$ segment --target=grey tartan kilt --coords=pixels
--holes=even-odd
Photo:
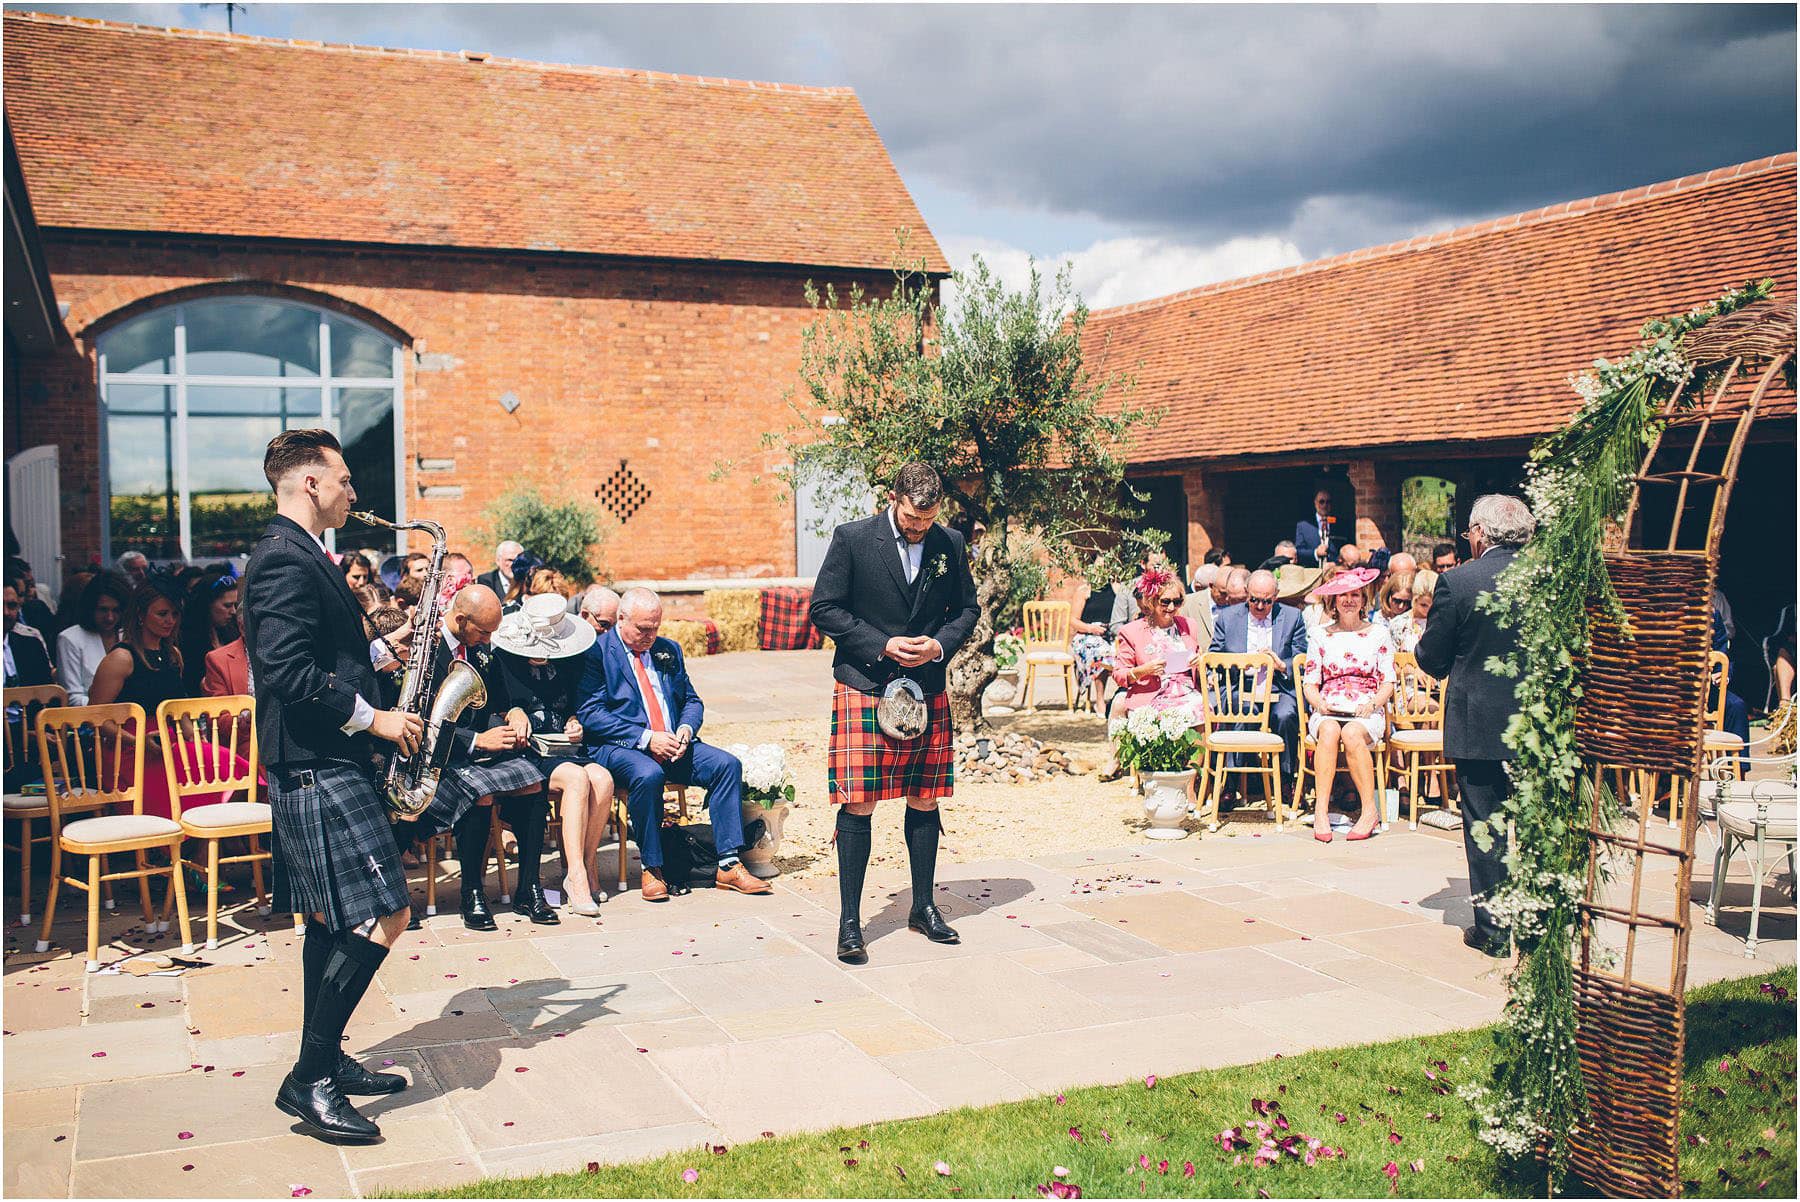
[[[272,808],[273,900],[276,913],[322,914],[329,929],[342,930],[408,908],[411,900],[380,787],[368,769],[345,763],[320,762],[310,767],[313,785],[305,787],[300,769],[274,768],[269,772],[267,793]]]
[[[483,797],[497,796],[543,785],[547,777],[533,757],[519,753],[509,753],[479,762],[453,762],[444,769],[427,816],[435,819],[446,818],[445,830],[470,806]]]

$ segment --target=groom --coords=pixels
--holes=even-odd
[[[813,624],[835,641],[833,710],[828,757],[828,786],[835,805],[841,912],[837,955],[844,963],[865,964],[868,958],[860,923],[860,902],[872,841],[871,816],[879,800],[899,797],[906,802],[904,830],[911,865],[912,901],[908,926],[940,944],[960,942],[932,902],[941,821],[936,807],[953,789],[953,736],[945,683],[945,666],[974,628],[980,614],[962,535],[936,522],[944,494],[938,472],[924,463],[908,463],[897,472],[886,511],[836,527],[815,583],[810,613]],[[902,675],[916,682],[926,697],[927,730],[909,740],[893,739],[879,728],[876,710],[885,685]]]

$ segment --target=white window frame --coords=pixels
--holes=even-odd
[[[383,332],[349,315],[306,302],[255,294],[223,293],[142,313],[134,321],[174,309],[174,372],[109,372],[104,352],[98,357],[99,442],[103,563],[113,561],[111,522],[111,487],[108,446],[110,409],[107,400],[109,384],[173,387],[175,400],[169,450],[173,457],[178,503],[178,540],[182,559],[192,561],[192,546],[188,446],[188,389],[191,385],[315,389],[320,392],[321,426],[340,436],[336,402],[340,390],[387,389],[393,393],[395,520],[406,521],[406,457],[404,453],[404,348]],[[266,301],[317,314],[321,373],[316,376],[271,376],[190,374],[186,369],[186,309],[189,304],[238,299]],[[354,324],[388,341],[392,347],[390,374],[385,377],[354,377],[329,375],[331,363],[330,316]],[[405,533],[395,532],[394,547],[396,554],[405,553]],[[328,548],[335,549],[335,530],[328,530],[323,537]],[[104,343],[112,330],[99,339]]]

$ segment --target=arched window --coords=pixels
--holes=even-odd
[[[282,429],[324,426],[337,433],[353,475],[359,506],[396,521],[402,513],[397,435],[402,396],[401,348],[391,339],[361,322],[318,307],[263,297],[221,297],[178,303],[132,319],[103,334],[98,343],[102,441],[102,476],[108,499],[104,535],[107,558],[132,548],[154,557],[209,561],[249,552],[275,507],[261,468],[265,444]],[[335,546],[393,549],[391,533],[353,523],[335,534]]]

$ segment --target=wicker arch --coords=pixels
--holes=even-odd
[[[1623,630],[1602,604],[1592,603],[1575,732],[1591,794],[1586,891],[1581,906],[1575,983],[1580,1065],[1591,1111],[1570,1139],[1571,1167],[1593,1186],[1613,1195],[1673,1197],[1680,1192],[1677,1127],[1684,1052],[1690,891],[1698,806],[1680,802],[1692,797],[1701,771],[1712,597],[1725,519],[1744,444],[1775,382],[1793,372],[1796,336],[1795,305],[1763,299],[1691,333],[1682,349],[1695,374],[1661,409],[1663,424],[1635,476],[1623,529],[1629,542],[1606,556],[1607,570],[1630,627]],[[1673,906],[1665,911],[1646,901],[1646,874],[1673,862]],[[1601,814],[1601,784],[1633,802],[1623,825],[1609,828]],[[1683,815],[1676,831],[1650,816],[1656,800],[1666,797]],[[1622,947],[1613,952],[1605,934],[1622,930]],[[1670,935],[1666,956],[1659,945],[1661,932]]]

